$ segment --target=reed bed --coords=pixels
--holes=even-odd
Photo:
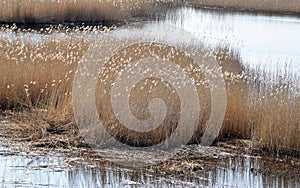
[[[216,7],[228,9],[258,12],[258,11],[263,12],[282,14],[294,14],[299,15],[300,13],[300,2],[296,0],[290,1],[289,2],[278,0],[268,0],[264,1],[258,0],[250,0],[246,1],[242,0],[234,0],[236,1],[228,0],[200,0],[202,1],[196,0],[186,0],[185,3],[191,6],[196,7]]]
[[[72,77],[76,68],[77,63],[84,53],[88,46],[84,42],[72,41],[52,41],[45,44],[32,45],[18,40],[13,42],[1,41],[0,43],[1,75],[2,85],[1,83],[0,103],[2,108],[7,108],[14,107],[18,105],[25,105],[22,107],[33,107],[41,103],[41,104],[48,103],[49,98],[63,97],[69,95],[71,83],[73,79]],[[52,99],[49,101],[59,104],[61,103]]]
[[[137,16],[149,16],[155,13],[162,12],[166,7],[174,4],[176,0],[151,0],[147,1],[133,0],[61,0],[9,0],[11,1],[0,0],[0,22],[7,23],[20,23],[33,24],[37,23],[41,24],[50,23],[83,23],[81,22],[90,23],[97,23],[107,21],[125,20]]]
[[[15,122],[8,126],[1,126],[1,135],[10,137],[20,140],[29,140],[34,141],[49,137],[51,132],[63,132],[64,129],[73,134],[76,130],[72,115],[71,98],[71,87],[75,70],[78,62],[88,48],[88,44],[84,40],[68,39],[63,39],[59,41],[50,39],[39,43],[24,41],[20,38],[13,40],[1,40],[0,45],[0,70],[1,74],[0,97],[0,106],[1,116],[9,117],[9,122]],[[6,28],[6,32],[12,31],[13,28]],[[51,143],[56,139],[50,139],[49,142]]]
[[[250,79],[250,85],[252,93],[252,100],[250,104],[252,111],[251,117],[253,125],[252,138],[255,145],[256,146],[275,153],[276,154],[294,154],[299,156],[300,152],[300,144],[299,140],[300,132],[300,80],[298,72],[293,72],[292,69],[287,68],[283,70],[278,69],[272,76],[258,68],[254,72],[260,72],[260,74],[256,74],[249,75]]]
[[[298,1],[286,2],[278,0],[266,1],[260,1],[256,0],[246,1],[216,0],[203,0],[199,1],[191,0],[184,1],[180,0],[146,0],[142,1],[138,0],[25,0],[0,0],[0,22],[5,23],[36,24],[54,23],[58,24],[65,23],[96,23],[108,21],[113,21],[129,19],[138,16],[150,16],[158,13],[162,13],[169,7],[188,5],[196,7],[200,6],[204,6],[228,8],[241,10],[260,11],[283,13],[288,13],[299,14],[300,10],[300,4]]]
[[[249,105],[249,98],[248,94],[249,92],[249,88],[247,82],[247,68],[242,64],[238,53],[226,46],[215,49],[213,50],[216,51],[215,55],[218,60],[220,65],[222,66],[222,70],[224,77],[227,89],[227,102],[226,111],[221,132],[219,137],[224,137],[231,138],[229,137],[240,138],[251,138],[251,124],[249,124],[249,116],[250,110]]]
[[[2,118],[11,117],[10,121],[15,122],[13,125],[1,126],[2,136],[14,137],[33,142],[37,145],[43,145],[56,146],[55,138],[50,137],[54,135],[69,134],[63,138],[69,141],[66,145],[79,144],[79,137],[72,110],[72,104],[71,87],[78,62],[89,47],[90,41],[72,37],[72,40],[67,36],[58,40],[51,40],[35,43],[20,39],[10,40],[0,40],[0,73],[1,77],[0,90],[0,103]],[[277,153],[283,153],[299,155],[300,143],[300,123],[299,76],[295,74],[283,73],[279,72],[271,79],[261,70],[252,70],[242,65],[238,55],[227,48],[214,49],[215,56],[221,65],[227,88],[227,105],[225,117],[219,138],[237,138],[252,139],[254,147],[265,149]],[[154,132],[145,136],[138,136],[120,128],[114,128],[119,126],[112,111],[106,107],[111,105],[109,100],[100,100],[109,97],[98,92],[97,101],[99,116],[107,123],[103,124],[108,128],[112,128],[112,133],[122,141],[132,145],[144,146],[159,142],[165,139],[166,135],[171,134],[180,116],[178,112],[180,104],[176,95],[171,87],[165,87],[165,83],[158,80],[154,83],[145,80],[144,91],[138,89],[141,85],[133,89],[130,101],[132,113],[141,119],[147,119],[149,112],[147,108],[150,99],[158,96],[164,100],[172,113],[168,113],[162,127]],[[210,100],[207,89],[202,85],[197,89],[201,90],[199,97],[203,114],[199,117],[200,122],[191,143],[199,143],[205,127],[205,123],[210,115]],[[99,81],[97,86],[99,91],[104,90],[107,86]],[[88,29],[85,34],[93,33],[92,29]],[[42,140],[46,143],[41,144]]]

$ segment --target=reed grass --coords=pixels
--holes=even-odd
[[[179,6],[186,4],[196,7],[201,6],[205,6],[228,8],[242,10],[259,11],[263,11],[281,13],[288,13],[299,14],[300,10],[300,4],[298,1],[286,2],[278,0],[266,1],[251,0],[249,1],[213,0],[203,0],[199,1],[191,0],[181,1],[183,0],[145,0],[143,1],[137,0],[61,0],[0,0],[0,22],[5,23],[37,24],[54,23],[60,24],[63,23],[97,23],[105,21],[112,21],[123,20],[139,16],[149,16],[155,14],[164,12],[168,7]]]
[[[10,117],[10,125],[1,126],[1,135],[5,137],[9,137],[15,140],[29,141],[32,146],[42,145],[52,147],[72,145],[76,143],[80,144],[76,140],[76,125],[74,122],[72,114],[71,87],[75,70],[78,62],[88,48],[88,43],[83,40],[68,39],[44,41],[40,43],[35,43],[23,41],[20,38],[12,41],[6,40],[1,40],[0,45],[0,70],[1,74],[0,97],[0,108],[4,116]],[[63,137],[59,133],[65,133]]]
[[[253,94],[251,95],[257,96],[251,100],[250,105],[253,110],[252,111],[251,117],[253,124],[252,138],[255,146],[262,148],[270,152],[274,152],[274,154],[294,154],[299,156],[300,152],[300,144],[299,140],[300,132],[300,95],[299,97],[300,89],[300,81],[298,72],[294,73],[290,69],[282,70],[277,69],[277,71],[272,78],[265,72],[257,68],[256,72],[261,72],[261,75],[250,76],[249,84],[251,85]]]
[[[131,0],[55,0],[9,0],[11,1],[0,0],[0,22],[7,23],[24,23],[31,24],[40,23],[38,24],[47,23],[83,23],[81,22],[92,23],[106,21],[130,19],[135,16],[147,16],[164,10],[168,6],[172,5],[176,0],[151,0],[147,1]]]
[[[12,41],[14,42],[0,41],[1,78],[2,82],[1,84],[0,103],[2,108],[8,108],[14,106],[23,104],[29,107],[33,107],[41,103],[47,103],[49,98],[62,97],[69,94],[74,72],[76,68],[77,63],[88,46],[84,42],[64,41],[57,42],[53,41],[43,44],[32,45],[21,41]],[[55,101],[53,98],[49,101]]]
[[[249,95],[248,97],[249,90],[248,85],[246,81],[246,74],[247,68],[241,63],[241,59],[238,53],[226,46],[224,47],[220,47],[214,50],[216,53],[215,55],[218,60],[220,65],[222,66],[222,70],[224,77],[227,89],[227,103],[225,116],[221,132],[220,137],[248,138],[252,137],[251,136],[251,126],[249,116],[250,110],[249,105]]]
[[[74,139],[78,137],[72,110],[71,86],[77,64],[90,45],[89,41],[73,38],[67,39],[53,40],[42,42],[36,44],[19,39],[10,41],[4,40],[0,41],[0,73],[1,77],[0,88],[0,100],[1,112],[5,115],[8,110],[13,110],[12,121],[17,121],[14,126],[1,126],[2,131],[6,132],[5,136],[16,137],[24,137],[28,140],[35,141],[50,138],[53,130],[74,134]],[[283,74],[289,77],[281,77],[269,84],[266,74],[257,74],[262,70],[252,70],[242,65],[238,54],[231,51],[227,48],[215,49],[215,56],[222,67],[227,88],[227,105],[225,117],[219,138],[241,138],[252,139],[254,146],[277,153],[287,153],[299,155],[300,141],[300,123],[299,76],[291,74]],[[179,117],[178,113],[180,102],[171,87],[166,87],[165,83],[158,80],[156,84],[146,81],[145,90],[141,91],[138,86],[133,90],[130,99],[130,103],[133,113],[141,119],[147,119],[149,112],[147,108],[150,99],[158,96],[164,100],[172,113],[168,113],[161,129],[146,136],[138,136],[122,129],[113,129],[112,133],[121,140],[130,144],[144,146],[159,142],[172,132]],[[203,84],[197,89],[201,91],[199,96],[203,113],[200,117],[199,127],[190,143],[199,143],[205,127],[205,123],[210,115],[210,98]],[[118,123],[114,118],[114,113],[104,107],[111,105],[109,100],[100,100],[109,97],[98,92],[97,100],[99,116],[104,119],[106,128],[117,127]],[[98,82],[98,91],[108,87]],[[158,87],[150,92],[146,89],[154,88]],[[76,142],[72,138],[70,142]],[[199,78],[204,78],[200,74]]]

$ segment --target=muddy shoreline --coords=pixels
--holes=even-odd
[[[259,173],[265,175],[279,177],[281,176],[286,177],[299,178],[300,183],[300,160],[299,156],[288,153],[276,153],[255,147],[252,141],[245,139],[222,139],[215,142],[213,146],[209,147],[205,147],[197,144],[190,144],[179,149],[174,156],[165,162],[152,166],[145,167],[156,171],[162,171],[166,174],[193,175],[196,172],[200,172],[209,169],[213,169],[218,161],[226,159],[247,158],[259,159],[259,166],[255,167],[251,167],[250,171],[255,174]],[[101,150],[97,150],[90,148],[80,136],[76,134],[75,124],[57,126],[50,128],[46,128],[46,133],[41,137],[37,135],[26,134],[26,125],[24,128],[16,118],[11,119],[9,116],[2,116],[0,124],[0,147],[8,148],[4,150],[0,150],[0,156],[5,155],[24,155],[24,149],[30,155],[39,156],[46,155],[53,152],[70,158],[70,161],[66,160],[72,166],[80,166],[84,160],[87,165],[97,166],[104,163],[125,162],[123,156],[127,156],[136,157],[138,161],[144,153],[139,151],[133,155],[131,151],[109,148]],[[149,165],[153,162],[149,160]],[[134,167],[132,169],[140,169]]]

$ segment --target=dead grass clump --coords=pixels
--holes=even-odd
[[[238,55],[226,48],[216,53],[217,60],[218,58],[222,66],[227,88],[227,107],[220,138],[233,137],[252,139],[254,147],[260,148],[274,153],[300,155],[300,140],[296,138],[300,138],[300,118],[299,75],[287,68],[283,70],[279,69],[275,72],[271,73],[266,73],[265,69],[257,68],[255,71],[242,65]]]
[[[46,117],[51,115],[44,110],[38,109],[33,109],[29,111],[24,110],[20,112],[12,111],[6,111],[0,118],[2,119],[4,115],[7,119],[9,117],[10,121],[8,123],[1,125],[0,130],[0,135],[13,141],[22,142],[26,144],[31,147],[45,147],[52,148],[63,147],[61,148],[70,147],[77,147],[86,146],[81,138],[78,134],[76,125],[73,120],[70,119],[71,116],[66,116],[64,120],[61,120],[61,115],[55,114],[57,115],[52,114],[51,120]]]
[[[300,104],[299,97],[297,101],[292,101],[288,99],[284,96],[277,95],[277,97],[268,99],[269,104],[262,107],[262,114],[260,126],[256,126],[253,132],[255,144],[259,147],[272,152],[276,154],[289,154],[300,155],[300,143],[299,139],[300,133]],[[273,115],[269,115],[271,110]]]

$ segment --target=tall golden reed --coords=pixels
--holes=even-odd
[[[63,23],[68,22],[77,23],[79,22],[92,23],[104,21],[119,20],[127,19],[138,15],[143,16],[150,15],[156,12],[165,10],[166,6],[173,5],[176,0],[150,0],[146,1],[134,0],[8,0],[0,0],[0,22],[11,23],[27,23],[31,24],[36,23]]]
[[[46,41],[35,44],[17,39],[17,40],[8,41],[2,40],[0,43],[0,73],[1,77],[0,88],[0,105],[3,110],[11,109],[15,109],[19,112],[24,112],[35,115],[30,117],[39,118],[44,121],[34,121],[37,122],[54,121],[54,124],[61,126],[75,121],[72,114],[71,86],[78,61],[79,61],[90,45],[88,41],[73,38],[72,40],[68,39]],[[280,153],[288,153],[299,154],[300,142],[300,111],[299,88],[296,87],[299,80],[297,76],[293,77],[292,81],[297,84],[280,83],[276,85],[270,85],[264,81],[264,75],[262,75],[259,82],[255,71],[243,67],[237,54],[230,54],[229,50],[224,47],[216,51],[216,57],[219,61],[222,67],[226,82],[228,95],[226,112],[222,130],[219,137],[252,138],[254,145],[261,148]],[[142,106],[136,106],[136,104],[142,104],[147,106],[146,98],[142,97],[143,92],[135,91],[136,97],[131,98],[132,106],[135,110],[136,115],[145,118],[149,115]],[[130,139],[136,137],[127,132],[116,130],[116,134],[124,141],[133,142],[132,144],[142,143],[142,138]],[[148,97],[160,95],[168,100],[166,95],[173,92],[159,88],[151,93]],[[200,123],[199,128],[194,137],[193,142],[199,141],[203,133],[203,124]],[[169,118],[166,122],[165,129],[172,128],[172,123],[178,116],[169,114]],[[178,108],[178,100],[170,101],[170,108]],[[109,118],[110,115],[108,111],[99,116]],[[161,134],[151,136],[157,136],[155,142],[161,141]],[[30,126],[35,127],[42,126],[37,123],[31,123]],[[203,105],[208,108],[203,110],[209,114],[209,104]],[[204,122],[207,118],[207,114],[202,117],[200,122]],[[105,126],[113,126],[115,122],[108,122]],[[102,101],[101,106],[109,105],[106,101]],[[144,140],[144,145],[150,144],[148,140]],[[26,130],[32,130],[31,134],[34,134],[35,128]],[[201,96],[202,99],[208,96]],[[147,87],[151,87],[150,82]]]

